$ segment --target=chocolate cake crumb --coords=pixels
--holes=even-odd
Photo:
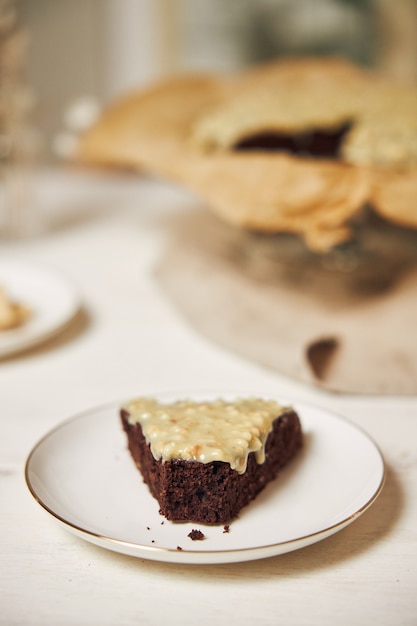
[[[183,549],[183,548],[179,546],[178,545],[176,549],[179,551],[182,551]]]
[[[223,531],[224,534],[227,533],[231,532],[230,531],[230,525],[225,525]]]
[[[265,461],[259,464],[254,453],[248,454],[246,471],[241,474],[232,468],[228,462],[221,461],[201,462],[176,458],[164,461],[155,458],[143,434],[141,424],[129,421],[130,413],[122,407],[120,414],[123,427],[126,433],[129,451],[152,495],[158,500],[160,507],[159,511],[166,519],[176,522],[193,522],[197,524],[218,525],[224,526],[237,517],[241,509],[250,503],[298,452],[302,445],[302,431],[298,415],[290,408],[283,410],[273,422],[265,444]]]
[[[193,529],[188,535],[188,537],[192,539],[193,541],[198,540],[204,540],[205,538],[205,536],[203,532],[197,529]]]

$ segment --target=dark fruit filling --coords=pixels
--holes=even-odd
[[[282,151],[301,156],[320,158],[331,158],[336,159],[340,158],[340,154],[341,146],[346,135],[352,127],[351,121],[340,126],[329,129],[321,129],[315,128],[297,133],[284,133],[273,131],[267,131],[254,134],[242,139],[234,145],[233,149],[239,151]]]

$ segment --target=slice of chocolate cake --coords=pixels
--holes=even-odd
[[[302,445],[302,433],[299,418],[292,408],[280,406],[276,401],[254,398],[240,398],[233,401],[216,400],[212,402],[198,402],[190,400],[181,400],[171,404],[165,404],[151,398],[139,398],[126,403],[121,410],[122,425],[127,435],[128,447],[133,458],[152,494],[159,501],[160,511],[167,519],[178,522],[191,521],[206,524],[225,524],[235,518],[241,509],[254,499],[257,495],[295,455]]]

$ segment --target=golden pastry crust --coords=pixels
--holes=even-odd
[[[346,139],[342,152],[344,159],[359,166],[370,166],[374,165],[391,168],[403,167],[408,168],[417,167],[417,90],[400,87],[393,88],[383,84],[367,90],[364,94],[364,98],[360,104],[356,120]]]
[[[403,87],[395,92],[378,77],[341,60],[306,59],[282,61],[255,68],[236,76],[189,75],[163,81],[151,88],[121,99],[108,109],[82,139],[78,156],[80,162],[145,170],[170,179],[197,193],[220,218],[239,227],[266,232],[289,232],[299,234],[311,250],[325,251],[352,237],[350,221],[368,203],[388,221],[417,229],[417,208],[415,204],[417,127],[413,116],[416,93]],[[286,124],[285,130],[324,126],[334,127],[347,119],[351,121],[362,115],[363,125],[353,125],[344,138],[340,160],[307,158],[281,152],[238,152],[230,149],[241,133],[260,128],[279,114]],[[389,136],[401,146],[396,149],[388,140]],[[247,111],[244,117],[232,113],[238,110]],[[263,94],[263,100],[257,100],[256,94]],[[277,106],[272,105],[278,93]]]
[[[350,64],[342,60],[292,60],[269,64],[250,71],[236,78],[232,87],[217,104],[209,109],[196,120],[191,130],[191,138],[201,150],[230,149],[241,139],[249,135],[267,131],[297,132],[314,127],[330,128],[335,127],[353,118],[357,110],[361,94],[367,85],[366,75]]]
[[[417,166],[409,169],[388,171],[384,169],[374,169],[373,173],[372,182],[373,183],[369,200],[370,204],[376,207],[379,214],[387,220],[405,227],[417,228]]]
[[[295,133],[312,129],[336,129],[346,124],[352,125],[341,142],[341,161],[361,166],[383,165],[409,167],[417,164],[417,89],[388,85],[378,77],[360,70],[347,76],[345,71],[337,72],[335,65],[321,66],[323,74],[318,76],[312,71],[311,63],[302,75],[298,67],[297,78],[286,75],[282,68],[276,69],[273,80],[257,82],[255,77],[243,93],[239,90],[226,98],[219,104],[197,120],[192,130],[192,140],[203,150],[230,150],[243,139],[249,136],[267,132],[274,133]]]
[[[216,77],[197,75],[189,75],[163,81],[148,89],[132,93],[114,102],[82,138],[76,159],[84,163],[90,163],[107,166],[118,166],[126,168],[151,170],[158,174],[170,176],[176,169],[176,160],[187,161],[196,151],[188,146],[188,140],[190,120],[195,119],[209,106],[220,99],[222,94],[222,86]]]

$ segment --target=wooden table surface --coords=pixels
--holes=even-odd
[[[155,282],[153,271],[166,236],[165,218],[198,202],[177,188],[146,178],[113,177],[57,170],[39,173],[33,207],[42,230],[36,237],[1,244],[0,261],[17,258],[32,263],[45,263],[67,274],[76,284],[82,297],[82,311],[68,328],[39,347],[0,361],[0,565],[0,625],[173,625],[252,624],[337,625],[366,624],[416,626],[417,620],[417,397],[373,397],[334,395],[298,383],[242,359],[209,342],[187,325]],[[165,391],[227,388],[269,392],[317,404],[343,415],[363,428],[381,448],[386,464],[386,484],[379,498],[357,521],[328,539],[302,549],[266,559],[233,564],[191,565],[156,562],[122,555],[92,545],[67,532],[33,500],[24,481],[24,463],[33,445],[49,430],[74,413],[117,399]]]

